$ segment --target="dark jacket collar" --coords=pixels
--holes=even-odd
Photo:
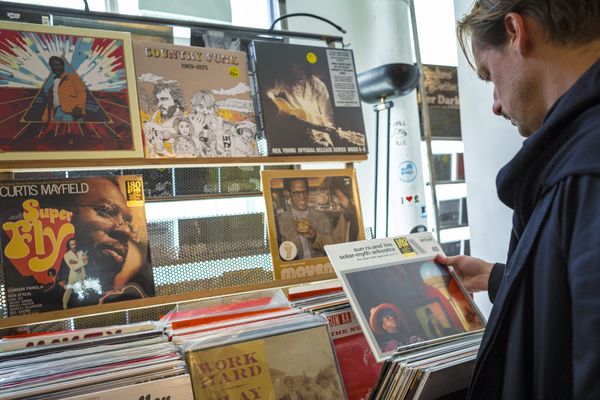
[[[496,180],[498,195],[501,201],[515,211],[514,227],[518,235],[526,223],[538,200],[553,185],[570,175],[582,173],[600,173],[600,113],[596,107],[600,107],[600,59],[589,70],[585,72],[571,88],[556,101],[547,114],[541,127],[524,142],[522,147],[512,160],[505,165],[499,172]]]

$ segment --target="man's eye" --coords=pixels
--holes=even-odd
[[[97,206],[96,208],[95,206],[95,211],[101,216],[105,217],[110,218],[114,216],[114,207],[108,206]]]

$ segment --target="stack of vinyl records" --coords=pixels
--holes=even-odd
[[[323,316],[307,314],[297,314],[276,319],[254,322],[239,326],[213,330],[195,338],[183,341],[180,347],[189,368],[195,399],[305,399],[316,398],[324,400],[336,400],[346,398],[326,320]]]
[[[407,399],[435,399],[444,396],[448,398],[464,398],[472,373],[478,349],[481,341],[482,333],[478,333],[455,341],[419,350],[409,350],[397,353],[388,360],[386,360],[377,385],[371,395],[371,399],[376,400],[391,399],[396,400]]]
[[[441,248],[429,231],[404,236],[324,246],[326,251],[347,296],[357,321],[376,360],[385,363],[370,399],[433,399],[442,396],[459,397],[466,392],[485,325],[485,319],[453,271],[435,263],[436,254],[441,253]],[[330,319],[335,324],[341,324],[347,317],[342,314]]]
[[[383,365],[382,361],[378,363],[370,350],[369,345],[338,279],[330,281],[320,282],[290,288],[288,298],[294,306],[298,307],[305,311],[321,315],[327,318],[330,336],[333,342],[345,389],[349,400],[359,400],[366,399],[372,391]]]
[[[60,334],[50,334],[47,339],[40,335],[35,337],[36,343],[56,343],[25,348],[0,353],[0,399],[88,399],[91,395],[94,399],[137,398],[167,398],[169,395],[171,400],[187,400],[192,398],[189,376],[186,374],[185,365],[174,344],[170,343],[160,330],[154,329],[130,333],[117,333],[106,336],[100,335],[85,339],[85,331],[64,332],[65,343],[59,338]],[[78,340],[73,339],[73,334],[80,336]],[[117,332],[120,327],[114,327],[112,331]]]
[[[266,293],[252,293],[245,295],[240,295],[219,299],[219,304],[209,304],[211,301],[200,301],[181,306],[164,316],[159,322],[163,326],[166,333],[173,342],[178,343],[203,335],[207,332],[212,330],[238,326],[253,322],[274,319],[300,313],[299,309],[292,307],[281,290],[277,289]]]
[[[329,308],[338,305],[348,305],[348,300],[338,279],[316,282],[289,288],[287,297],[292,306],[296,307],[304,311],[310,312],[318,310],[322,308]]]

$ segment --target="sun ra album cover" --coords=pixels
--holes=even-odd
[[[130,36],[126,33],[0,22],[0,152],[5,159],[53,159],[78,158],[138,157],[142,155],[141,136],[137,115],[131,111],[138,109],[134,83]]]

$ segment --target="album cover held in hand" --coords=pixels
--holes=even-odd
[[[0,182],[0,197],[3,206],[0,210],[0,264],[3,274],[3,283],[6,289],[4,300],[7,308],[4,312],[11,316],[142,298],[154,295],[152,270],[148,257],[148,244],[142,180],[140,176],[111,176],[113,177],[51,180],[20,180]]]
[[[195,158],[259,156],[257,142],[255,116],[249,82],[246,54],[239,51],[173,45],[151,42],[134,41],[134,54],[140,103],[140,116],[144,134],[145,153],[148,158],[185,157]]]
[[[0,126],[0,152],[5,160],[71,159],[139,157],[143,154],[131,48],[130,33],[0,22]]]
[[[397,350],[407,347],[422,347],[480,330],[484,327],[484,320],[476,306],[453,273],[446,268],[433,262],[435,255],[443,252],[429,231],[405,236],[325,246],[325,250],[341,282],[376,358],[384,361]]]
[[[339,154],[367,154],[366,138],[352,50],[338,49],[257,41],[253,41],[250,48],[250,61],[257,93],[255,97],[257,104],[258,122],[267,142],[269,155]]]
[[[275,279],[286,279],[332,273],[333,270],[324,250],[325,245],[364,239],[364,230],[355,173],[354,169],[338,169],[334,170],[274,170],[262,171],[263,192],[265,197],[269,228],[269,241],[273,262]]]

